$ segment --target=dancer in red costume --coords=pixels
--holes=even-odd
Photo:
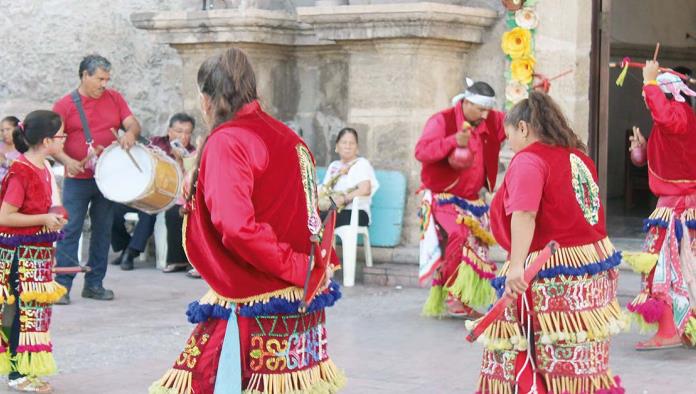
[[[329,223],[323,233],[317,209],[316,178],[313,156],[297,134],[262,110],[257,99],[255,74],[246,56],[241,50],[233,48],[206,60],[198,70],[198,82],[204,119],[212,130],[203,144],[192,182],[184,225],[184,244],[189,260],[211,288],[204,297],[190,305],[187,314],[191,322],[198,323],[183,351],[169,371],[150,388],[150,393],[218,394],[223,393],[335,393],[342,385],[345,379],[328,355],[324,308],[331,306],[340,296],[337,284],[328,281],[335,267],[326,260],[335,255],[330,248],[333,224]]]
[[[489,231],[488,206],[478,195],[484,186],[491,192],[495,186],[501,142],[505,139],[503,120],[504,114],[493,109],[496,103],[494,90],[484,82],[475,82],[463,93],[454,98],[452,107],[433,115],[426,123],[423,134],[416,145],[415,156],[422,164],[421,176],[423,197],[420,215],[422,220],[420,278],[422,284],[432,281],[430,296],[422,309],[425,316],[441,316],[446,313],[455,316],[477,316],[475,309],[485,310],[495,298],[490,282],[494,277],[495,266],[488,258],[488,248],[495,242]]]
[[[626,326],[616,299],[617,279],[621,254],[614,249],[606,234],[604,212],[600,202],[595,165],[585,153],[585,147],[570,127],[556,103],[546,94],[536,91],[510,109],[505,119],[505,128],[512,148],[515,153],[504,180],[491,205],[491,226],[496,239],[509,254],[509,260],[493,283],[497,290],[519,298],[478,338],[485,344],[478,393],[540,393],[567,394],[624,393],[619,381],[609,370],[609,338]],[[556,240],[560,246],[530,284],[524,283],[523,274],[526,262],[532,261],[550,240]]]
[[[634,127],[634,135],[631,139],[632,158],[635,165],[646,165],[641,159],[647,157],[650,190],[659,198],[656,209],[644,223],[644,229],[647,233],[642,253],[626,254],[626,259],[636,271],[643,275],[642,292],[627,306],[643,329],[658,329],[653,337],[636,345],[637,350],[661,349],[679,346],[684,343],[696,346],[696,247],[696,116],[683,95],[696,96],[696,92],[688,88],[679,77],[669,73],[659,74],[659,63],[649,60],[643,69],[643,95],[653,120],[653,127],[647,143],[638,129]]]

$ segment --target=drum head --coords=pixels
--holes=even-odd
[[[127,203],[137,199],[146,191],[153,178],[153,159],[147,149],[138,143],[129,150],[131,154],[142,170],[140,172],[120,145],[114,144],[104,150],[97,163],[95,174],[95,178],[98,188],[107,199],[121,203]]]

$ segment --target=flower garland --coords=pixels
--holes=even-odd
[[[535,11],[536,0],[513,0],[504,2],[508,9],[507,16],[507,24],[510,29],[503,34],[501,42],[501,47],[509,62],[509,67],[505,73],[506,85],[505,96],[508,109],[521,100],[527,98],[534,80],[534,70],[536,62],[534,55],[534,35],[538,22],[538,17]]]

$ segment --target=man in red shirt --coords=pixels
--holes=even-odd
[[[430,296],[423,309],[425,316],[439,316],[445,313],[445,298],[449,315],[474,317],[478,314],[471,308],[484,309],[494,300],[495,295],[489,281],[494,278],[495,265],[488,260],[488,248],[495,242],[489,231],[488,207],[478,194],[484,186],[493,191],[498,170],[498,159],[501,143],[505,138],[503,122],[504,113],[491,109],[496,105],[494,90],[484,82],[471,83],[467,90],[454,98],[452,107],[433,115],[426,123],[423,134],[416,145],[415,156],[423,164],[421,175],[423,194],[423,205],[421,212],[424,234],[421,244],[421,283],[433,278]],[[454,157],[459,149],[465,150],[471,160],[463,165]],[[426,236],[429,228],[436,236]]]
[[[696,306],[693,302],[696,296],[696,242],[692,242],[696,237],[696,156],[694,152],[696,144],[696,115],[686,99],[696,95],[678,76],[670,73],[659,74],[659,63],[648,60],[643,70],[643,95],[654,123],[647,143],[638,129],[634,127],[634,135],[631,139],[631,149],[647,150],[647,160],[650,191],[659,198],[656,209],[644,223],[643,228],[647,233],[642,252],[624,255],[625,259],[635,270],[643,275],[642,291],[627,307],[643,328],[657,328],[657,333],[653,337],[636,345],[637,350],[662,349],[681,346],[682,342],[696,346]]]
[[[58,242],[56,256],[57,266],[62,267],[76,266],[80,260],[77,254],[79,241],[88,207],[91,221],[91,231],[88,264],[92,270],[85,275],[85,285],[82,293],[82,297],[100,300],[111,300],[114,296],[112,291],[104,288],[102,283],[106,273],[113,215],[113,204],[103,196],[97,187],[94,177],[94,166],[98,152],[116,141],[115,131],[122,128],[126,131],[118,140],[124,149],[130,149],[136,141],[141,129],[139,122],[133,115],[127,103],[118,92],[107,88],[110,77],[111,65],[109,61],[100,55],[88,55],[81,62],[79,66],[80,85],[76,90],[64,96],[55,103],[53,110],[61,115],[67,136],[63,151],[55,158],[64,165],[66,170],[63,192],[64,205],[70,216],[70,222],[64,227],[65,238]],[[56,280],[70,291],[74,275],[57,275]],[[70,301],[68,292],[58,303],[67,305]],[[83,108],[87,128],[83,127],[83,122],[78,104]]]

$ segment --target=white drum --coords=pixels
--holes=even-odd
[[[150,214],[154,214],[165,210],[173,205],[180,194],[183,182],[183,176],[181,170],[176,162],[159,149],[150,149],[141,144],[137,144],[130,149],[131,154],[142,170],[141,173],[126,152],[117,144],[112,144],[104,150],[97,162],[95,173],[95,178],[98,188],[107,199],[127,205]]]

